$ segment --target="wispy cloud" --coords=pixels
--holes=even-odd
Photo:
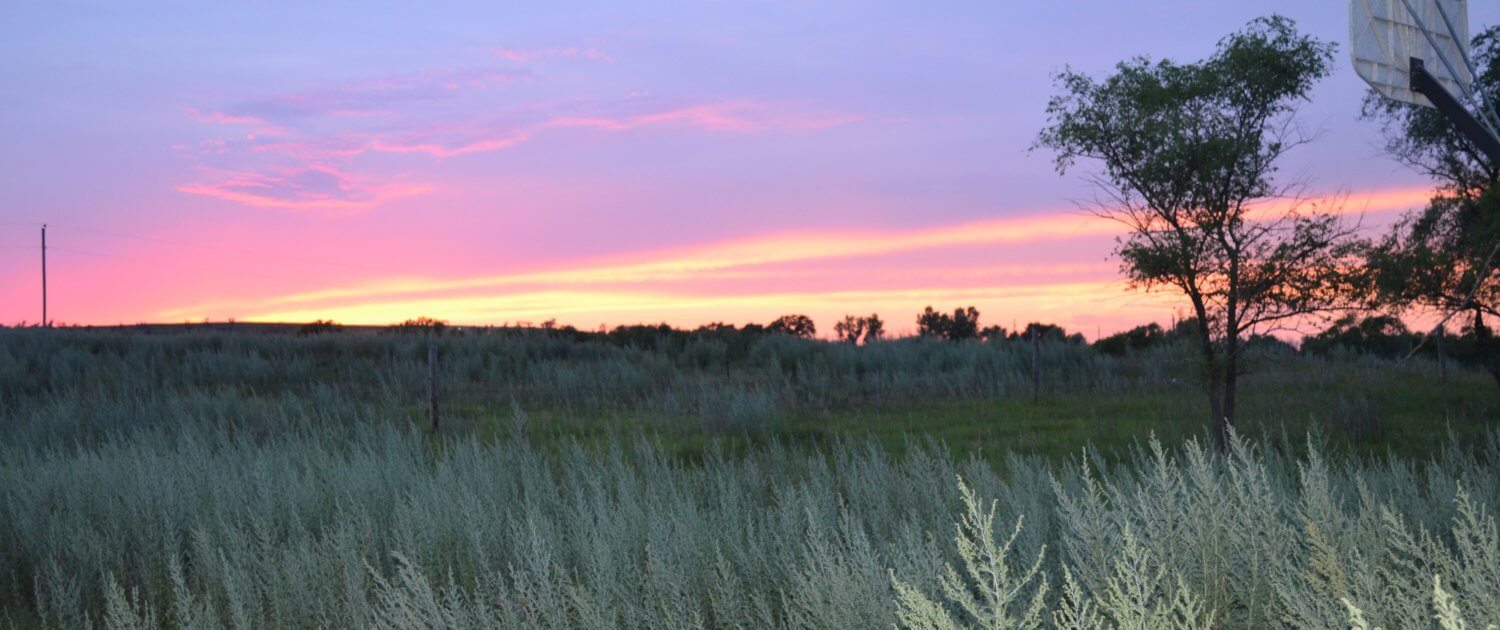
[[[916,304],[980,304],[983,308],[1011,306],[1032,309],[1048,303],[1075,305],[1108,300],[1113,290],[1098,282],[1058,283],[1025,287],[997,286],[965,288],[808,291],[778,291],[732,295],[690,294],[642,291],[581,290],[539,291],[501,295],[445,296],[399,301],[374,301],[334,306],[262,311],[248,317],[247,321],[309,321],[323,317],[350,324],[388,324],[421,314],[433,314],[457,322],[535,322],[556,317],[566,321],[662,321],[689,326],[723,318],[723,313],[737,313],[739,321],[764,320],[788,312],[811,313],[823,323],[858,304],[858,312],[881,312],[887,316],[891,330],[898,333],[910,329],[906,317]],[[1140,301],[1115,308],[1139,310],[1149,306],[1160,310],[1160,303]],[[1053,314],[1053,309],[1030,311],[1039,315]]]
[[[547,121],[546,127],[586,127],[617,131],[629,130],[652,126],[679,126],[713,131],[747,133],[780,130],[816,130],[859,121],[860,117],[856,115],[800,107],[786,103],[775,103],[746,100],[728,101],[685,105],[623,115],[577,116],[560,116]]]
[[[800,108],[783,103],[767,103],[739,100],[683,105],[660,103],[647,105],[611,103],[574,107],[581,112],[552,114],[539,121],[527,123],[503,122],[497,123],[447,124],[437,128],[365,134],[364,138],[347,138],[334,144],[338,153],[350,155],[368,152],[399,153],[421,153],[442,158],[501,150],[535,139],[550,129],[577,128],[619,132],[656,128],[696,129],[709,132],[746,134],[758,132],[816,130],[857,121],[859,116]],[[303,146],[281,145],[295,152],[305,150]],[[267,145],[266,149],[276,149],[278,145]]]
[[[997,245],[1114,234],[1120,230],[1116,224],[1068,213],[1008,219],[998,219],[916,230],[862,231],[814,231],[767,234],[746,239],[649,252],[567,269],[455,279],[421,278],[383,278],[356,286],[290,294],[258,301],[261,307],[316,303],[340,300],[379,299],[447,292],[498,289],[526,285],[602,285],[676,281],[703,277],[712,273],[767,265],[877,256],[931,249],[948,249],[982,245]]]
[[[217,107],[186,108],[189,118],[208,125],[233,129],[235,133],[174,145],[182,154],[199,157],[232,176],[181,185],[177,190],[257,207],[357,210],[434,188],[401,183],[367,172],[355,178],[358,157],[370,154],[421,155],[446,159],[504,150],[565,129],[618,133],[656,129],[674,129],[731,134],[814,131],[857,121],[859,116],[801,102],[730,99],[690,101],[642,95],[595,97],[583,94],[545,100],[500,89],[532,74],[526,69],[484,67],[394,74],[311,89],[239,99]],[[611,62],[612,57],[594,48],[567,47],[538,49],[496,48],[489,52],[513,63],[550,58],[575,58]]]
[[[403,106],[419,102],[462,98],[530,76],[528,71],[490,68],[467,68],[393,74],[301,91],[250,98],[229,104],[218,114],[228,119],[257,120],[286,125],[324,117],[398,113]]]
[[[525,63],[541,59],[552,58],[584,59],[609,63],[613,63],[614,59],[609,54],[594,48],[585,48],[575,47],[528,49],[501,47],[496,47],[489,50],[497,57],[517,63]]]
[[[365,210],[395,198],[420,194],[430,189],[426,184],[403,183],[370,183],[330,166],[314,165],[304,168],[280,168],[265,172],[206,171],[212,181],[181,185],[176,188],[183,193],[213,197],[251,206],[337,213]]]
[[[251,128],[253,132],[265,136],[281,136],[287,133],[286,128],[259,117],[248,115],[234,115],[219,111],[202,111],[192,107],[188,107],[184,109],[188,116],[197,122],[215,125],[222,125]]]
[[[160,313],[167,318],[229,316],[281,319],[336,316],[350,322],[378,323],[415,313],[440,314],[463,321],[495,321],[539,314],[604,313],[616,319],[638,309],[644,314],[667,308],[691,311],[709,305],[742,307],[748,304],[800,305],[825,300],[831,310],[840,299],[863,291],[871,299],[891,300],[940,295],[959,300],[968,291],[1027,290],[1043,304],[1061,304],[1065,294],[1101,299],[1121,295],[1114,263],[1034,263],[925,268],[909,266],[890,257],[922,252],[1000,251],[1008,246],[1093,241],[1124,233],[1120,224],[1072,212],[1063,211],[904,230],[824,230],[771,233],[743,239],[653,251],[552,270],[461,278],[381,277],[354,285],[286,294],[248,302],[205,304]],[[1430,192],[1425,189],[1389,189],[1344,201],[1344,212],[1389,213],[1422,205]],[[850,264],[857,268],[889,268],[891,273],[850,275]],[[815,265],[846,260],[841,268],[821,272]],[[844,274],[839,283],[815,282],[832,274]],[[546,306],[523,307],[530,300]],[[846,291],[827,287],[853,285]],[[1320,204],[1337,197],[1310,200]],[[984,299],[1001,299],[998,292]]]

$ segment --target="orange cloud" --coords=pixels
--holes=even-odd
[[[1088,282],[1012,287],[980,287],[964,289],[914,289],[760,293],[744,295],[688,295],[656,292],[578,291],[541,291],[500,295],[434,297],[412,300],[383,300],[328,307],[312,307],[265,311],[246,319],[262,321],[307,321],[327,317],[344,323],[377,325],[400,321],[420,314],[435,314],[454,322],[536,322],[553,318],[587,327],[596,322],[664,322],[689,327],[712,321],[730,319],[741,322],[764,321],[787,312],[803,312],[826,324],[843,314],[873,312],[885,313],[893,332],[907,331],[912,327],[906,320],[925,304],[950,305],[975,305],[990,315],[992,324],[997,314],[1025,312],[1028,318],[1068,322],[1077,327],[1093,319],[1076,316],[1113,301],[1111,310],[1125,322],[1136,322],[1171,311],[1164,309],[1160,299],[1150,297],[1126,303],[1118,300],[1119,292],[1105,283]]]
[[[753,305],[845,306],[866,311],[875,304],[931,297],[935,302],[982,298],[998,304],[1019,294],[1029,296],[1033,310],[1066,314],[1065,308],[1079,308],[1078,297],[1101,300],[1123,297],[1119,285],[1111,283],[1113,264],[1043,264],[967,270],[971,280],[983,286],[973,289],[931,288],[932,274],[901,272],[918,287],[900,289],[798,292],[792,289],[736,295],[705,288],[729,279],[782,278],[790,282],[808,276],[804,266],[818,261],[867,260],[904,253],[1081,240],[1123,234],[1120,224],[1078,213],[1051,214],[988,220],[914,230],[825,230],[769,234],[736,241],[662,250],[564,269],[452,279],[384,277],[355,285],[288,294],[250,302],[207,304],[160,313],[166,319],[227,315],[259,319],[339,318],[352,323],[378,323],[422,313],[473,322],[588,314],[599,316],[651,318],[651,312],[720,313],[730,306],[741,312]],[[1345,199],[1340,207],[1343,212],[1385,213],[1424,204],[1430,192],[1422,188],[1379,191],[1358,199]],[[1017,276],[1036,277],[1067,274],[1097,276],[1098,280],[1043,287],[1014,282]],[[698,288],[673,288],[672,283],[695,283]],[[1160,301],[1150,297],[1145,303],[1159,305]]]
[[[815,231],[766,235],[738,241],[665,250],[616,261],[570,269],[458,279],[383,278],[356,286],[291,294],[257,302],[263,308],[356,299],[385,299],[394,296],[500,288],[534,284],[599,285],[677,280],[700,277],[710,272],[772,264],[881,255],[920,250],[1030,242],[1118,233],[1118,226],[1110,222],[1074,215],[1056,215],[982,221],[906,232],[865,232]],[[225,308],[232,305],[209,305],[170,311],[162,315],[172,318]]]

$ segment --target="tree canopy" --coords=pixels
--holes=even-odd
[[[1234,398],[1242,340],[1348,304],[1355,279],[1349,268],[1359,244],[1336,214],[1298,199],[1299,183],[1282,184],[1277,177],[1279,159],[1315,136],[1296,121],[1296,110],[1316,82],[1330,73],[1335,46],[1299,33],[1290,19],[1274,16],[1258,19],[1220,41],[1214,54],[1202,61],[1186,63],[1137,57],[1120,63],[1102,80],[1067,69],[1057,76],[1059,90],[1047,107],[1049,122],[1034,146],[1054,151],[1057,171],[1064,174],[1083,159],[1100,166],[1090,178],[1102,196],[1093,211],[1129,228],[1115,250],[1131,287],[1147,291],[1174,291],[1188,299],[1204,361],[1214,436],[1221,441],[1234,414]]]

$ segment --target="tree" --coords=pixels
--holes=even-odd
[[[1081,333],[1068,334],[1064,327],[1054,324],[1034,322],[1028,324],[1020,333],[1012,333],[1012,339],[1026,340],[1028,341],[1035,337],[1043,341],[1083,344],[1085,340]]]
[[[864,341],[866,344],[884,339],[884,324],[882,319],[876,314],[873,313],[864,319],[865,329],[865,334]]]
[[[927,306],[917,318],[918,335],[922,337],[933,337],[945,339],[952,324],[952,318],[948,314],[935,311],[931,306]]]
[[[812,319],[806,315],[798,314],[780,316],[766,327],[766,331],[793,335],[797,337],[810,338],[816,336],[816,328]]]
[[[1117,356],[1122,356],[1130,352],[1143,350],[1168,343],[1172,340],[1172,335],[1158,324],[1153,322],[1146,325],[1138,326],[1126,331],[1113,334],[1096,340],[1093,345],[1095,349],[1103,353]]]
[[[1359,321],[1352,313],[1335,321],[1326,329],[1303,339],[1302,348],[1307,354],[1326,355],[1336,348],[1390,358],[1399,358],[1409,353],[1416,343],[1417,336],[1410,332],[1400,319],[1389,315],[1375,315],[1366,317]]]
[[[927,306],[917,318],[919,336],[940,338],[951,341],[959,341],[978,338],[980,332],[979,325],[979,311],[973,306],[955,309],[952,315],[935,311],[931,306]]]
[[[407,334],[412,333],[427,333],[442,334],[449,325],[445,320],[440,320],[425,316],[420,316],[413,319],[409,319],[399,324],[387,327],[384,331]]]
[[[1406,215],[1371,251],[1366,264],[1372,272],[1371,294],[1373,305],[1388,307],[1398,312],[1414,310],[1454,315],[1462,311],[1470,316],[1469,328],[1475,332],[1478,359],[1500,383],[1500,362],[1496,359],[1485,318],[1500,316],[1500,283],[1494,282],[1500,260],[1500,193],[1496,187],[1500,166],[1488,162],[1459,131],[1436,110],[1387,100],[1372,90],[1364,99],[1363,118],[1383,122],[1386,152],[1415,170],[1432,178],[1439,184],[1426,208]],[[1477,72],[1473,87],[1493,104],[1500,95],[1500,27],[1491,27],[1473,39],[1472,46]]]
[[[866,317],[847,315],[834,326],[835,338],[853,344],[857,344],[861,342],[868,343],[882,339],[884,333],[883,322],[876,313]]]
[[[947,338],[951,341],[959,341],[979,338],[979,312],[974,306],[956,309],[951,319],[951,325],[949,329]]]
[[[850,315],[846,315],[843,319],[835,324],[834,329],[835,337],[840,340],[856,345],[865,334],[866,328],[866,323],[864,318]]]
[[[1096,213],[1124,224],[1129,231],[1115,249],[1131,288],[1179,293],[1189,301],[1197,322],[1213,443],[1222,449],[1235,414],[1235,398],[1244,338],[1290,325],[1300,318],[1324,314],[1348,302],[1353,281],[1347,269],[1358,244],[1337,216],[1291,198],[1296,187],[1276,184],[1277,161],[1291,150],[1312,138],[1295,120],[1295,107],[1330,70],[1335,47],[1299,33],[1290,19],[1276,16],[1257,19],[1220,41],[1212,57],[1192,64],[1138,58],[1118,63],[1113,74],[1099,81],[1068,69],[1058,76],[1059,92],[1048,104],[1049,125],[1041,132],[1035,146],[1056,151],[1055,166],[1061,175],[1083,158],[1103,166],[1092,180],[1105,198]],[[1280,206],[1258,203],[1280,198],[1291,201]]]
[[[343,326],[332,320],[323,320],[319,319],[302,325],[299,329],[298,336],[318,335],[325,333],[334,333],[343,331]]]

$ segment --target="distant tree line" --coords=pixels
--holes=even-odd
[[[1265,333],[1247,336],[1242,343],[1246,347],[1317,356],[1348,354],[1399,360],[1412,356],[1437,357],[1440,353],[1457,364],[1494,370],[1491,351],[1493,332],[1480,320],[1467,319],[1452,324],[1440,344],[1409,328],[1397,315],[1373,314],[1362,317],[1350,314],[1337,319],[1321,331],[1303,337],[1299,346]],[[759,339],[772,336],[814,339],[818,331],[813,318],[803,314],[788,314],[766,323],[730,324],[716,321],[687,330],[664,323],[623,325],[595,330],[582,330],[550,319],[535,325],[529,323],[501,326],[453,326],[444,320],[422,316],[374,330],[384,334],[493,334],[534,331],[579,341],[601,341],[620,346],[655,348],[706,338],[726,342],[731,357],[743,357]],[[1034,338],[1043,343],[1087,346],[1104,355],[1123,356],[1173,347],[1192,348],[1200,326],[1192,317],[1175,320],[1169,327],[1153,322],[1095,339],[1091,344],[1081,334],[1052,323],[1032,322],[1014,330],[996,325],[982,325],[980,311],[974,306],[955,308],[951,313],[928,306],[916,316],[916,339],[960,343],[1028,342]],[[867,345],[891,339],[879,314],[862,316],[846,315],[833,326],[833,341],[854,345]],[[294,328],[297,337],[344,333],[348,328],[336,321],[319,319]]]

